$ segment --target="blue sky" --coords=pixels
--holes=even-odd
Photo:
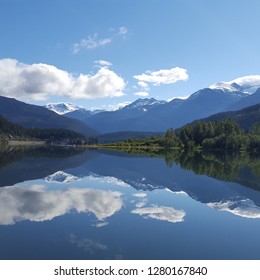
[[[10,96],[27,102],[41,105],[51,102],[67,101],[88,108],[100,108],[132,101],[140,97],[152,97],[165,100],[175,97],[185,97],[200,89],[220,81],[229,81],[242,76],[260,74],[260,37],[258,33],[260,25],[260,1],[254,0],[134,0],[0,0],[0,95]]]

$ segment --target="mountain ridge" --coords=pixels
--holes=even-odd
[[[59,115],[41,106],[34,105],[30,104],[11,98],[0,96],[0,115],[1,115],[8,120],[16,124],[18,124],[26,128],[58,128],[71,130],[82,134],[86,136],[94,136],[100,133],[86,124],[78,120]]]

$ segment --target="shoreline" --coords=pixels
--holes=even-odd
[[[14,146],[37,146],[44,145],[47,143],[44,141],[23,141],[15,140],[11,140],[10,142],[9,140],[7,145]]]

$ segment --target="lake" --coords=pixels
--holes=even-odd
[[[222,151],[216,154],[210,153],[205,154],[192,152],[181,154],[171,153],[163,156],[155,153],[148,155],[134,154],[115,151],[73,149],[61,147],[16,148],[0,149],[0,259],[77,259],[235,259],[260,259],[260,155],[236,154],[229,154]]]

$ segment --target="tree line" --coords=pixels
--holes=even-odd
[[[193,124],[187,125],[175,130],[170,127],[163,136],[153,136],[148,138],[142,139],[137,138],[133,139],[129,139],[126,141],[112,144],[112,146],[123,147],[137,147],[147,149],[160,149],[162,148],[166,150],[173,149],[230,149],[234,150],[247,149],[260,149],[260,122],[256,123],[255,124],[250,131],[244,131],[233,119],[224,119],[226,120],[208,122],[198,121]]]

